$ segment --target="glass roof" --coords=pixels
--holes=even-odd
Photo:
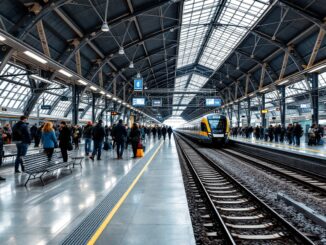
[[[0,75],[16,75],[12,77],[7,77],[6,80],[0,78],[0,103],[1,107],[12,109],[16,109],[22,111],[31,95],[31,93],[29,81],[26,75],[22,75],[16,76],[18,74],[27,74],[24,70],[18,67],[12,65],[6,64],[3,70]]]
[[[258,1],[254,0],[228,0],[225,7],[223,8],[222,13],[218,20],[218,24],[220,24],[223,26],[217,26],[210,37],[207,45],[204,50],[203,54],[200,59],[199,64],[210,68],[214,70],[218,68],[247,32],[249,28],[251,28],[260,16],[261,16],[268,6],[270,0],[262,0]]]
[[[180,35],[179,48],[179,52],[177,66],[178,68],[194,63],[198,55],[198,53],[201,47],[206,33],[208,28],[207,26],[211,21],[217,7],[221,1],[215,0],[190,0],[184,2],[182,21],[182,25]]]

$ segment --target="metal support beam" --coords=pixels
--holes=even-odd
[[[245,90],[245,95],[247,98],[248,94],[248,91],[250,79],[250,74],[248,74],[246,75]]]
[[[317,56],[319,50],[322,42],[325,35],[326,30],[322,28],[321,27],[318,35],[312,52],[308,63],[307,68],[309,68],[314,65],[315,60]]]
[[[262,110],[265,110],[265,95],[264,92],[261,96],[261,122],[263,128],[266,128],[266,114],[264,113],[262,113]]]
[[[238,129],[240,126],[240,122],[241,118],[240,113],[241,107],[241,103],[239,100],[238,104],[237,117],[237,125]]]
[[[73,84],[72,89],[72,123],[73,125],[77,125],[79,121],[79,110],[80,94],[79,87],[75,84]]]
[[[92,114],[92,122],[95,122],[96,120],[96,101],[97,97],[95,93],[92,93],[92,99],[91,103],[92,101],[92,106],[91,110]]]
[[[39,35],[39,39],[40,39],[43,51],[46,56],[51,57],[47,39],[43,24],[43,21],[41,20],[36,24],[38,35]]]
[[[76,67],[77,75],[78,73],[81,77],[82,75],[81,60],[80,51],[78,50],[75,54]]]
[[[283,79],[288,63],[289,54],[289,50],[288,52],[285,52],[284,54],[281,70],[279,76],[279,80]]]
[[[251,124],[251,99],[249,96],[247,99],[247,126],[249,127]]]
[[[280,110],[281,120],[281,124],[284,128],[285,127],[286,115],[286,92],[284,84],[282,87],[281,85],[279,89],[280,93]]]
[[[319,124],[319,109],[318,100],[319,102],[318,95],[318,73],[308,73],[307,75],[307,79],[308,81],[311,85],[311,90],[310,94],[311,98],[311,106],[313,111],[312,116],[312,123],[315,124]]]

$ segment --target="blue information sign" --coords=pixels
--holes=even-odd
[[[221,99],[211,98],[207,98],[206,101],[206,106],[213,107],[217,107],[221,106]]]
[[[141,107],[145,106],[145,98],[140,97],[138,98],[133,98],[132,101],[132,105],[136,107],[139,106],[137,107]]]
[[[143,89],[143,79],[135,79],[134,82],[134,91],[142,91]]]

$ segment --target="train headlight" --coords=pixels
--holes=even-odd
[[[212,133],[208,133],[208,137],[212,137]]]

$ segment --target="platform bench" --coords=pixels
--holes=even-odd
[[[63,160],[60,155],[55,152],[54,153],[52,157],[51,161],[48,161],[48,158],[46,154],[42,152],[42,153],[33,154],[22,157],[22,159],[25,170],[24,172],[29,175],[29,176],[25,184],[25,187],[29,181],[30,180],[39,178],[43,186],[45,185],[43,178],[45,175],[56,170],[63,168],[69,168],[72,174],[71,164],[72,165],[74,165],[75,160],[68,160],[68,162],[63,162]]]

